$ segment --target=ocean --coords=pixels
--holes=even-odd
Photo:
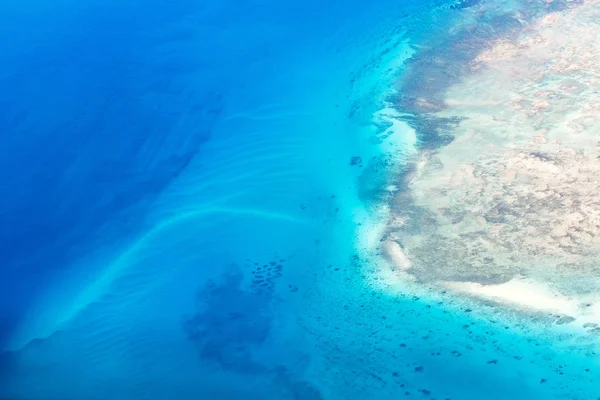
[[[268,0],[150,1],[6,1],[0,16],[0,253],[0,400],[191,399],[592,399],[600,396],[595,342],[553,328],[554,322],[516,316],[491,303],[477,303],[396,275],[381,247],[396,208],[412,210],[410,201],[402,204],[403,182],[423,150],[443,147],[451,141],[432,132],[431,126],[448,122],[422,118],[424,99],[434,98],[463,75],[445,66],[465,65],[488,42],[511,32],[507,13],[528,8],[515,1],[489,5],[485,21],[490,30],[481,33],[477,25],[486,2],[466,0],[285,2]],[[472,50],[441,55],[439,49],[461,41],[465,31],[474,38]],[[529,21],[564,8],[539,2],[523,19]]]

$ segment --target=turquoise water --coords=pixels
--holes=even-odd
[[[1,399],[418,399],[595,398],[595,357],[584,348],[557,343],[534,330],[524,333],[476,313],[466,312],[449,299],[425,300],[406,293],[384,291],[371,283],[372,264],[360,235],[378,223],[374,209],[384,201],[399,159],[417,151],[413,132],[375,114],[390,105],[405,60],[420,50],[416,44],[443,35],[443,22],[461,17],[463,8],[452,2],[371,2],[287,3],[269,1],[235,2],[65,2],[54,4],[33,1],[8,3],[0,19],[3,35],[0,74],[1,185],[4,195],[0,205],[3,280],[0,284],[2,327]]]

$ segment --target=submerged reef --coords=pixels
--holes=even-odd
[[[600,248],[600,143],[597,138],[600,110],[598,57],[600,18],[600,3],[595,1],[523,1],[515,8],[500,12],[501,5],[475,1],[466,11],[472,16],[450,26],[455,33],[446,41],[419,53],[408,64],[406,73],[400,85],[403,94],[397,101],[398,107],[407,113],[405,120],[416,131],[421,150],[399,184],[402,188],[393,201],[384,250],[398,270],[420,282],[527,309],[568,314],[559,324],[571,324],[576,316],[588,323],[600,318],[594,310],[597,301]]]
[[[219,279],[206,282],[198,291],[196,299],[198,309],[196,313],[185,318],[183,325],[185,335],[194,346],[200,359],[208,364],[225,372],[249,376],[262,377],[277,389],[281,398],[296,400],[319,400],[323,398],[318,389],[308,382],[298,378],[298,373],[281,364],[273,364],[273,360],[261,360],[261,351],[269,346],[268,342],[277,320],[273,310],[273,302],[277,300],[276,287],[283,275],[283,269],[287,259],[276,257],[265,263],[252,262],[249,259],[243,268],[235,265],[230,266]],[[295,285],[287,285],[287,290],[297,293],[298,289]],[[243,271],[250,271],[253,279],[249,282]],[[303,353],[301,359],[307,359],[307,355]]]

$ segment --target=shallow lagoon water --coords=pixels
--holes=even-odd
[[[379,262],[368,249],[377,240],[378,210],[398,161],[415,153],[415,132],[398,122],[389,102],[405,59],[419,49],[410,46],[438,27],[440,18],[459,18],[462,8],[452,3],[334,2],[327,5],[262,2],[111,4],[100,2],[48,4],[12,3],[1,20],[5,37],[1,74],[2,184],[1,232],[5,279],[1,280],[3,349],[0,399],[344,399],[431,398],[476,399],[533,398],[594,398],[596,372],[593,348],[558,341],[534,329],[513,329],[492,306],[471,312],[449,296],[427,297],[372,281]]]

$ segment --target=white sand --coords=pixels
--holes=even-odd
[[[529,280],[516,278],[505,283],[496,285],[484,285],[472,282],[449,282],[445,285],[450,289],[502,302],[510,303],[533,310],[568,315],[574,315],[578,313],[578,305],[572,300],[561,294],[551,290],[550,288],[539,283]]]

